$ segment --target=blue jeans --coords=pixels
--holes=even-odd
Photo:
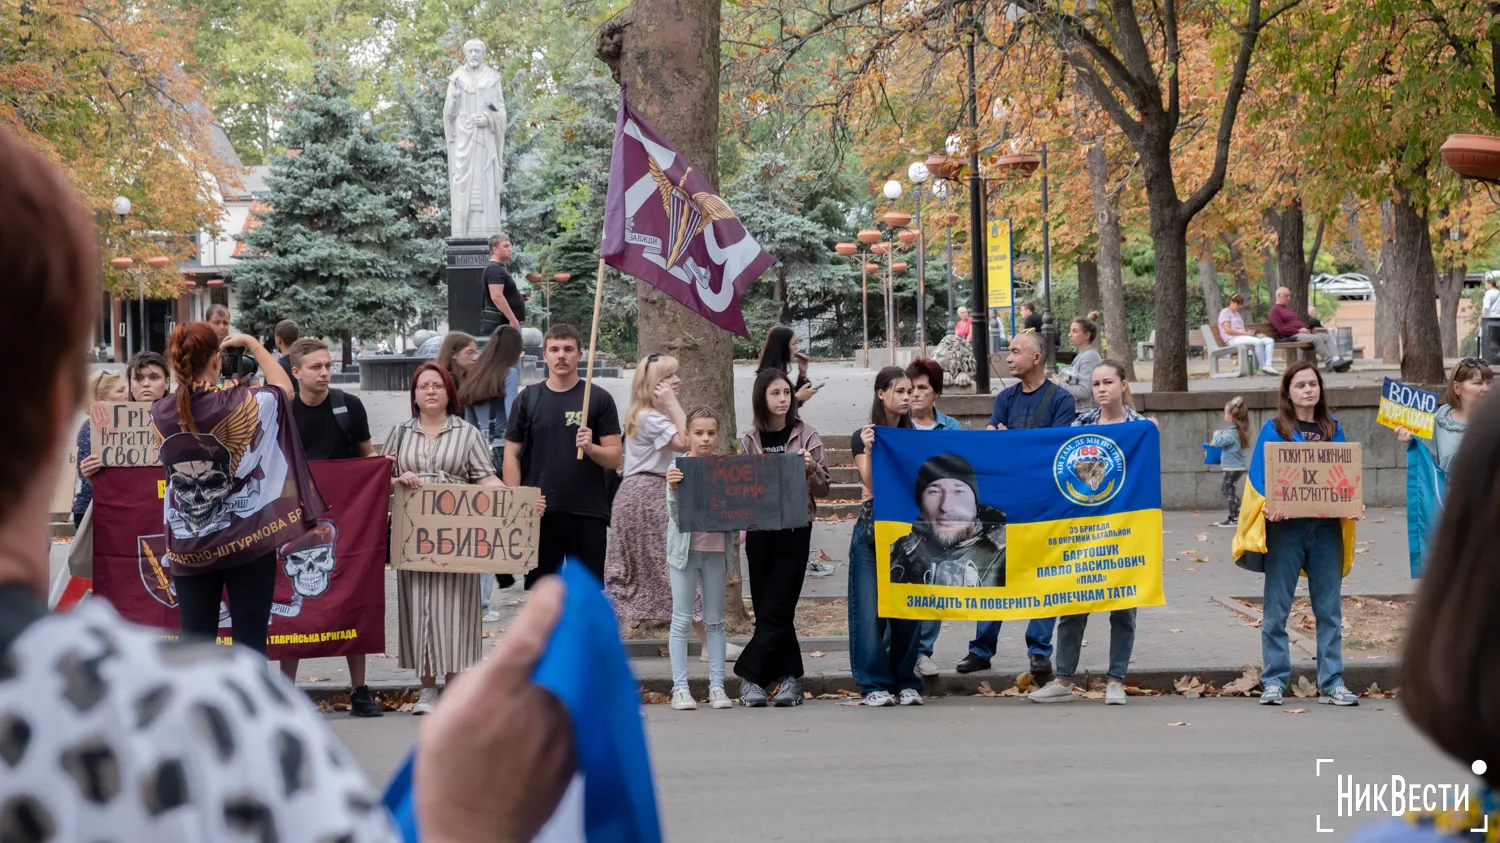
[[[918,648],[919,657],[932,657],[936,641],[941,631],[941,621],[935,619],[920,621],[920,628]]]
[[[706,627],[710,686],[724,686],[726,643],[726,627],[723,616],[727,571],[727,554],[722,552],[689,551],[685,567],[681,569],[668,565],[673,604],[669,636],[669,651],[674,689],[688,687],[687,653],[695,598],[701,581],[703,621]]]
[[[1052,643],[1053,631],[1056,618],[1035,618],[1028,621],[1025,636],[1029,655],[1050,657],[1052,653]],[[996,651],[999,633],[1002,625],[1002,621],[982,621],[977,624],[976,637],[970,642],[969,649],[971,655],[987,660],[992,659]]]
[[[879,618],[875,553],[869,544],[874,525],[864,518],[855,522],[851,538],[848,589],[848,619],[851,665],[854,678],[864,694],[881,689],[894,694],[904,689],[921,690],[922,682],[915,672],[922,621]]]
[[[1109,611],[1110,629],[1110,637],[1108,677],[1123,681],[1126,675],[1134,644],[1136,623],[1136,608]],[[1057,654],[1056,675],[1060,678],[1073,679],[1080,657],[1083,638],[1089,615],[1085,613],[1059,617],[1057,624]]]
[[[1318,687],[1326,692],[1342,683],[1341,599],[1343,554],[1342,529],[1339,520],[1307,518],[1266,523],[1267,546],[1261,640],[1263,657],[1262,684],[1288,688],[1291,675],[1291,657],[1286,627],[1299,574],[1305,570],[1308,580],[1309,596],[1316,623]]]

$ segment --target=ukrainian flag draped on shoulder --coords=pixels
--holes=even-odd
[[[1432,453],[1421,440],[1413,438],[1407,452],[1407,519],[1410,571],[1413,578],[1420,577],[1423,571],[1428,540],[1437,528],[1446,491],[1446,474],[1442,471]]]
[[[1265,504],[1265,464],[1264,447],[1269,442],[1306,442],[1300,432],[1294,431],[1291,440],[1284,439],[1276,429],[1274,420],[1266,420],[1257,437],[1242,498],[1238,526],[1232,542],[1232,556],[1237,566],[1256,572],[1264,572],[1264,556],[1267,551]],[[1352,568],[1355,543],[1355,521],[1343,520],[1341,524],[1343,536],[1343,576],[1347,576]],[[1342,424],[1336,422],[1337,428],[1332,441],[1347,441]]]
[[[1159,433],[1153,423],[1142,421],[1107,425],[1004,431],[920,431],[877,426],[871,459],[879,615],[888,618],[947,619],[1011,619],[1043,617],[1164,604]]]

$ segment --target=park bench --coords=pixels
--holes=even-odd
[[[1222,341],[1218,327],[1206,324],[1201,326],[1199,332],[1204,339],[1208,365],[1211,378],[1229,378],[1251,375],[1254,357],[1252,346],[1238,345],[1225,345]],[[1237,357],[1237,365],[1235,370],[1227,372],[1219,371],[1217,361],[1230,356]]]
[[[1154,359],[1154,350],[1156,338],[1156,330],[1152,329],[1147,341],[1137,343],[1137,360],[1149,361]],[[1201,329],[1191,329],[1188,335],[1188,354],[1204,352],[1205,347],[1204,337]]]

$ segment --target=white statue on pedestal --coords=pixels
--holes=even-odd
[[[502,230],[501,201],[504,176],[504,140],[506,128],[506,113],[499,72],[484,62],[485,44],[472,38],[463,47],[465,62],[450,77],[443,117],[450,177],[453,237],[486,238]]]

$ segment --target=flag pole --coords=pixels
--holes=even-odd
[[[588,427],[588,415],[596,346],[599,329],[602,292],[602,281],[604,277],[606,265],[605,259],[601,256],[598,266],[589,351],[581,418],[581,427]],[[577,451],[576,458],[581,460],[585,454],[581,446]]]

